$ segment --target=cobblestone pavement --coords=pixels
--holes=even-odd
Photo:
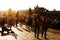
[[[25,25],[21,26],[17,25],[19,26],[17,28],[12,26],[12,30],[14,31],[13,35],[11,32],[10,35],[0,36],[0,40],[38,40],[38,39],[34,37],[34,32],[30,31],[33,29],[30,28],[28,29],[27,30]],[[60,40],[60,31],[58,30],[48,29],[47,34],[47,36],[48,40]],[[42,38],[39,34],[39,38],[42,40],[46,40],[43,38]]]

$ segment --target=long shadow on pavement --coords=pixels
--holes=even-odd
[[[20,28],[16,28],[20,31],[23,32],[23,30],[19,29]]]
[[[49,32],[57,34],[60,34],[60,32],[49,30],[48,29]]]
[[[21,28],[28,32],[29,32],[31,31],[24,28]]]

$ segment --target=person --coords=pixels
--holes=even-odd
[[[41,25],[42,27],[42,34],[41,34],[43,38],[43,34],[44,36],[44,38],[47,39],[46,34],[48,28],[47,25],[48,21],[47,23],[47,19],[48,18],[44,17],[43,16]]]
[[[33,23],[34,27],[35,37],[39,38],[39,34],[40,28],[40,19],[38,14],[36,14],[34,20],[33,18]]]
[[[17,17],[16,20],[16,26],[17,28],[18,21]]]
[[[6,27],[4,25],[6,22],[4,17],[1,22],[2,28],[2,34],[3,36],[5,29],[6,31]]]

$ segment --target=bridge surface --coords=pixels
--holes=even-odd
[[[11,33],[7,35],[1,36],[0,36],[0,40],[38,40],[38,39],[34,37],[34,33],[31,28],[28,28],[27,30],[26,25],[22,25],[21,27],[19,24],[17,28],[12,26],[12,31],[13,29],[14,33]],[[48,29],[47,34],[47,36],[48,40],[60,40],[60,30],[58,30]],[[41,37],[38,37],[42,40],[44,40],[44,38],[43,38],[39,35]],[[1,31],[1,27],[0,29]],[[1,32],[0,34],[1,35]]]

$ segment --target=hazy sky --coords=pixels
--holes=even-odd
[[[8,10],[6,9],[11,8],[15,10],[22,10],[20,9],[24,10],[22,9],[28,9],[29,7],[34,8],[34,5],[35,7],[38,3],[38,6],[47,8],[47,9],[51,10],[56,9],[56,10],[60,10],[60,0],[0,0],[0,10]]]

